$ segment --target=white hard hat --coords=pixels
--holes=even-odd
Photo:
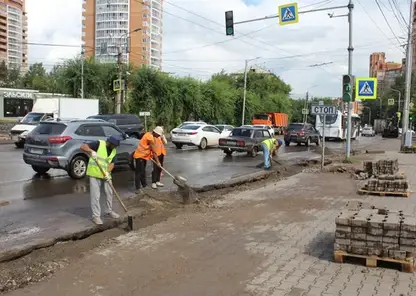
[[[154,128],[153,132],[159,135],[160,136],[162,136],[164,132],[163,133],[163,128],[160,126],[158,126]]]

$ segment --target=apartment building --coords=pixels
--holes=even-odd
[[[116,62],[119,48],[121,48],[123,62],[128,62],[136,66],[149,65],[161,70],[162,61],[163,21],[163,0],[83,0],[82,40],[86,57],[94,57],[97,61],[111,63]]]
[[[27,53],[28,49],[27,42],[27,15],[25,9],[25,0],[0,0],[0,62],[5,62],[9,68],[19,69],[23,72],[27,71],[28,63],[27,59],[28,59]]]
[[[382,94],[387,91],[392,87],[397,77],[403,74],[404,68],[404,60],[400,63],[390,62],[386,61],[386,57],[384,52],[378,52],[370,55],[369,70],[369,77],[376,77],[378,81],[378,94]]]

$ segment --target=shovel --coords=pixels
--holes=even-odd
[[[128,214],[128,211],[126,207],[122,201],[121,198],[115,188],[111,181],[107,180],[109,181],[107,181],[114,194],[122,207],[127,214],[128,230],[133,230],[133,217]],[[101,166],[95,158],[94,160],[104,177],[106,174]]]
[[[184,203],[188,203],[190,198],[191,189],[189,185],[187,183],[186,185],[187,179],[181,176],[174,176],[163,167],[156,162],[152,157],[151,160],[151,161],[162,169],[162,171],[166,173],[168,175],[173,179],[173,183],[178,186],[182,195]]]

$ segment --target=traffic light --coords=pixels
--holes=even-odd
[[[353,77],[350,75],[343,75],[343,101],[346,102],[351,102],[353,99]]]
[[[234,36],[234,26],[233,15],[233,11],[226,11],[225,14],[226,31],[226,35],[229,36]]]

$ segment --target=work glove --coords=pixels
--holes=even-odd
[[[91,157],[95,160],[97,160],[97,153],[94,151],[91,152]]]

